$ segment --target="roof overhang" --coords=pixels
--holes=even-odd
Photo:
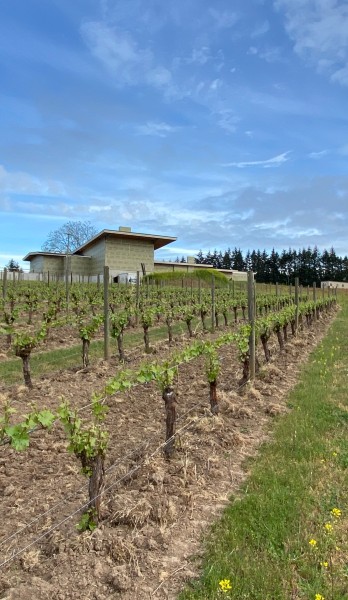
[[[78,254],[85,251],[99,241],[103,239],[122,239],[132,241],[132,240],[147,241],[153,243],[154,247],[154,251],[164,246],[177,240],[176,237],[165,236],[161,236],[150,234],[123,231],[109,230],[104,230],[92,238],[87,242],[75,250],[73,254]]]
[[[37,252],[31,252],[26,255],[22,260],[25,261],[29,261],[33,259],[38,256],[44,256],[52,258],[58,257],[56,258],[64,258],[66,257],[66,253],[45,252],[41,252],[39,251]],[[77,257],[83,259],[88,259],[91,257],[87,256],[81,255]],[[69,256],[73,256],[75,254],[69,254]]]
[[[63,257],[66,255],[63,253],[47,252],[43,252],[37,251],[39,252],[30,252],[21,260],[25,261],[29,261],[38,256],[58,257]]]

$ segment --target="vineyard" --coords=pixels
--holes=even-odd
[[[82,284],[48,286],[43,283],[8,282],[0,300],[0,397],[1,489],[3,496],[0,547],[0,597],[36,599],[173,598],[179,584],[193,574],[186,558],[196,550],[200,534],[245,477],[243,464],[267,437],[271,418],[287,410],[284,398],[308,352],[325,331],[336,309],[336,298],[313,289],[273,287],[273,291],[256,291],[251,279],[247,290],[212,281],[208,285],[173,287],[159,284],[135,286]],[[32,374],[31,362],[42,363],[57,350],[75,360],[48,374]],[[97,358],[91,348],[98,348],[103,358]]]

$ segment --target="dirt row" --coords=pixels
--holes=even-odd
[[[52,431],[35,433],[28,451],[19,454],[7,446],[0,449],[0,488],[3,518],[0,524],[0,562],[11,559],[0,571],[0,598],[4,600],[104,600],[109,599],[134,600],[150,598],[174,600],[186,581],[196,575],[197,561],[192,561],[192,556],[199,553],[202,534],[247,477],[246,458],[255,456],[259,447],[271,434],[273,417],[287,411],[286,395],[296,382],[301,364],[328,329],[331,316],[321,320],[288,342],[282,354],[273,340],[271,362],[263,366],[253,386],[238,387],[241,371],[234,348],[225,345],[219,352],[222,367],[218,391],[221,414],[212,417],[209,408],[209,392],[201,358],[180,367],[178,386],[178,418],[175,456],[169,461],[165,459],[161,447],[165,430],[163,402],[159,391],[154,384],[136,387],[126,394],[112,396],[106,423],[110,438],[107,460],[106,490],[103,497],[103,521],[95,532],[78,533],[76,527],[81,515],[78,510],[88,499],[86,481],[80,472],[80,466],[75,457],[67,453],[65,434],[57,425]],[[117,361],[107,363],[100,361],[88,371],[63,371],[41,379],[29,393],[23,386],[1,387],[2,398],[10,396],[19,412],[30,403],[55,409],[63,395],[78,407],[87,405],[92,392],[102,387],[117,367]],[[142,352],[134,353],[132,367],[145,358]],[[161,359],[166,355],[167,344],[155,348]]]

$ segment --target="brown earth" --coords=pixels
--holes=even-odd
[[[42,431],[33,433],[30,448],[21,454],[6,446],[1,446],[0,467],[0,491],[2,498],[2,519],[0,525],[0,563],[9,560],[0,570],[0,599],[5,600],[141,600],[149,598],[174,600],[186,581],[197,574],[197,561],[192,561],[192,555],[199,555],[202,535],[226,505],[230,496],[237,493],[248,474],[246,459],[255,456],[260,446],[271,435],[273,417],[287,412],[287,393],[294,386],[305,359],[328,329],[332,315],[324,318],[289,341],[280,355],[273,339],[271,363],[263,366],[253,386],[237,387],[242,372],[234,349],[226,346],[219,351],[222,366],[218,391],[221,414],[212,417],[209,408],[209,392],[201,358],[180,367],[178,386],[178,432],[175,455],[170,461],[165,459],[161,447],[165,430],[163,401],[157,387],[149,384],[132,389],[128,394],[116,394],[107,401],[110,407],[106,422],[110,437],[107,459],[106,489],[103,498],[103,521],[95,532],[78,534],[76,526],[81,516],[79,509],[88,501],[87,486],[76,457],[67,453],[65,434],[58,424],[50,432]],[[63,371],[41,379],[30,392],[24,386],[0,387],[2,400],[9,397],[19,414],[23,414],[31,403],[55,409],[64,395],[77,407],[88,406],[92,392],[101,388],[118,367],[114,360],[107,364],[101,361],[87,371]],[[168,350],[165,343],[156,348],[161,361]],[[135,367],[144,356],[134,353],[130,366]],[[88,408],[80,414],[88,416]]]

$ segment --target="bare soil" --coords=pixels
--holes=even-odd
[[[175,599],[187,580],[198,575],[199,563],[193,556],[199,557],[203,535],[225,507],[231,495],[237,495],[251,465],[247,459],[256,455],[261,444],[271,437],[274,417],[288,411],[287,394],[296,383],[300,369],[308,355],[326,332],[333,315],[327,315],[286,343],[284,350],[280,355],[275,337],[271,345],[271,362],[263,366],[253,386],[238,387],[241,371],[234,348],[226,346],[219,351],[222,367],[218,390],[220,414],[212,417],[209,408],[209,388],[204,375],[204,363],[198,359],[181,367],[177,386],[178,402],[178,418],[175,456],[169,461],[164,458],[162,446],[165,428],[164,405],[159,391],[153,384],[136,387],[126,394],[116,394],[107,401],[110,407],[106,422],[110,437],[107,461],[102,524],[93,532],[77,533],[76,526],[81,516],[80,509],[88,500],[86,479],[81,475],[79,462],[68,451],[64,431],[56,424],[50,432],[42,431],[33,433],[30,448],[21,454],[6,446],[1,446],[0,465],[0,490],[2,501],[0,532],[0,562],[12,559],[0,569],[0,599],[5,600],[114,600]],[[29,391],[23,386],[0,386],[0,401],[9,396],[19,415],[28,411],[28,405],[36,403],[40,407],[57,408],[63,396],[80,408],[89,404],[91,393],[100,389],[120,366],[114,358],[108,363],[100,361],[88,370],[62,371],[43,378]],[[139,350],[131,356],[130,367],[136,366],[144,357]],[[155,346],[161,361],[168,350],[167,343]],[[88,418],[88,408],[80,413]]]

